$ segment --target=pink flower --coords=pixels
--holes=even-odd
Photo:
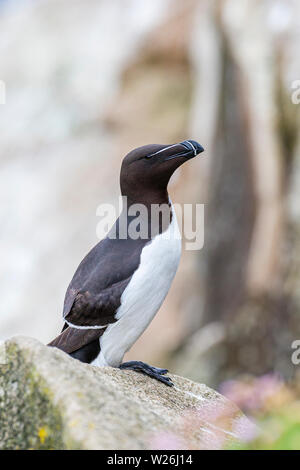
[[[186,449],[179,437],[173,433],[163,432],[161,432],[152,438],[150,442],[149,449],[154,450],[181,450]]]
[[[267,374],[261,377],[247,381],[227,381],[220,385],[220,392],[244,411],[247,412],[259,411],[263,409],[267,401],[281,391],[283,386],[282,380],[276,374]]]

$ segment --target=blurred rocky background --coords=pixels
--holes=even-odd
[[[184,251],[178,272],[168,297],[156,318],[127,356],[171,368],[173,372],[216,387],[230,379],[273,374],[289,382],[295,382],[299,366],[292,364],[292,342],[300,338],[300,103],[295,83],[300,80],[300,4],[298,0],[138,0],[1,0],[0,5],[0,79],[6,83],[6,104],[0,106],[1,145],[0,150],[0,260],[0,339],[17,334],[32,336],[44,342],[51,340],[62,327],[61,312],[65,290],[79,262],[96,241],[97,206],[104,202],[118,204],[120,162],[129,149],[148,143],[173,143],[188,138],[198,140],[206,149],[205,154],[175,174],[169,191],[174,203],[205,203],[205,243],[202,251]]]

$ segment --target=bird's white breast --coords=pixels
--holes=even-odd
[[[158,235],[148,244],[143,248],[139,267],[133,275],[130,282],[124,291],[121,297],[121,304],[116,314],[117,322],[108,326],[105,332],[100,339],[101,352],[92,364],[97,365],[108,365],[116,367],[120,365],[125,354],[148,326],[163,302],[168,292],[177,269],[179,263],[181,252],[181,238],[174,209],[172,208],[173,217],[168,229],[162,234]]]

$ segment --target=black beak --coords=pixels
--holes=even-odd
[[[203,152],[204,150],[204,148],[197,142],[193,140],[187,140],[185,141],[180,143],[180,145],[183,145],[189,152],[193,152],[195,156]]]
[[[165,158],[165,161],[180,157],[184,157],[188,159],[194,158],[196,156],[204,151],[204,148],[197,142],[193,140],[187,140],[177,144],[183,147],[182,151],[172,155]]]

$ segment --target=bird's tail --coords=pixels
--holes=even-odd
[[[48,346],[60,349],[75,358],[83,362],[90,363],[97,357],[100,352],[100,348],[99,339],[106,329],[97,330],[99,329],[78,329],[67,326],[67,327],[63,329],[62,333],[49,343]]]

